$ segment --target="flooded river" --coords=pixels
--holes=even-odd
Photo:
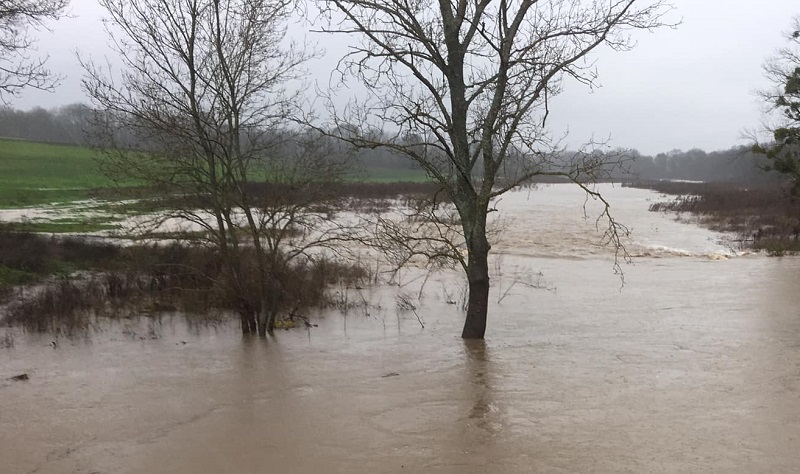
[[[348,298],[367,302],[347,314],[322,313],[313,320],[320,327],[279,332],[274,339],[243,339],[235,324],[196,330],[186,327],[180,318],[118,324],[92,335],[90,340],[58,340],[9,332],[14,347],[0,348],[0,473],[351,473],[798,472],[800,463],[800,259],[741,254],[720,235],[675,221],[675,216],[646,212],[655,192],[604,186],[616,217],[633,229],[627,246],[635,265],[624,265],[625,287],[613,271],[613,253],[599,245],[594,218],[584,219],[581,194],[571,187],[557,185],[508,195],[497,205],[506,230],[497,245],[487,340],[461,341],[463,281],[458,272],[440,272],[425,280],[414,269],[402,272],[398,285],[348,292]],[[398,292],[414,301],[417,311],[398,309]],[[25,371],[31,380],[14,382],[5,379]],[[597,210],[590,201],[589,217]]]

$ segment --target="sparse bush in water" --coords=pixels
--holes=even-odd
[[[0,266],[2,266],[26,272],[39,273],[46,271],[52,254],[52,249],[46,240],[33,234],[12,232],[5,229],[1,229],[0,234]]]
[[[105,266],[113,269],[54,279],[6,306],[4,323],[22,326],[28,331],[70,336],[86,331],[96,318],[125,318],[137,314],[155,316],[160,313],[181,310],[190,322],[218,321],[218,315],[251,311],[260,304],[269,304],[269,310],[287,320],[302,319],[311,308],[324,307],[330,304],[325,288],[336,283],[356,287],[365,286],[370,280],[369,271],[359,266],[322,258],[313,260],[299,259],[292,263],[270,268],[269,294],[262,298],[255,283],[257,267],[252,262],[256,256],[247,254],[253,249],[242,249],[241,272],[246,277],[240,280],[251,286],[235,286],[228,280],[222,260],[213,250],[200,245],[136,246],[120,248],[101,243],[54,240],[35,235],[25,235],[33,243],[29,248],[38,248],[52,258],[57,255],[84,263],[109,258]],[[52,261],[45,259],[42,268],[52,265]],[[96,245],[97,253],[91,252]]]
[[[34,332],[43,332],[61,335],[72,335],[76,332],[86,330],[90,320],[96,310],[101,307],[105,299],[98,297],[98,289],[94,284],[80,285],[76,282],[65,279],[61,279],[53,284],[47,285],[34,295],[7,307],[7,315],[4,321],[12,325],[21,325],[27,330]]]
[[[789,254],[795,254],[800,253],[800,240],[796,239],[778,239],[762,238],[755,241],[753,247],[754,249],[763,250],[770,256],[783,256]]]
[[[673,200],[655,203],[650,206],[650,211],[659,212],[686,212],[695,215],[701,225],[716,231],[736,233],[743,245],[755,249],[762,249],[773,255],[800,252],[800,200],[785,187],[773,185],[769,186],[747,187],[729,183],[648,182],[627,186],[647,188],[666,194],[677,195]]]
[[[15,345],[15,341],[14,334],[10,332],[5,332],[0,338],[0,349],[12,349]]]

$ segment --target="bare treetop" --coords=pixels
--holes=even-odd
[[[291,122],[286,113],[299,92],[286,92],[287,83],[302,77],[302,64],[312,55],[303,48],[285,44],[286,21],[293,12],[293,0],[99,0],[108,13],[108,32],[124,66],[116,75],[85,60],[84,87],[96,107],[90,125],[93,144],[100,149],[103,168],[108,174],[148,185],[148,191],[179,201],[149,223],[155,225],[175,217],[200,229],[205,243],[213,247],[223,268],[221,284],[238,309],[244,333],[273,331],[281,305],[288,305],[288,270],[294,259],[302,257],[313,244],[323,246],[333,239],[321,231],[307,238],[328,216],[312,209],[328,198],[319,182],[337,180],[345,170],[345,162],[330,159],[331,147],[316,134],[287,133]]]
[[[320,0],[318,4],[327,22],[322,31],[356,36],[360,42],[340,61],[338,71],[361,82],[368,92],[367,97],[354,100],[345,110],[333,111],[334,126],[327,129],[341,132],[356,123],[361,132],[339,135],[357,147],[387,147],[416,161],[442,188],[459,212],[468,259],[462,262],[471,286],[464,337],[484,337],[489,283],[487,260],[486,218],[490,200],[538,175],[560,175],[582,186],[592,198],[603,198],[584,184],[609,171],[607,155],[599,157],[592,146],[565,160],[545,130],[550,98],[561,90],[562,78],[569,77],[591,87],[597,79],[590,54],[601,46],[623,51],[635,45],[630,32],[670,26],[664,16],[673,8],[663,0],[644,2],[633,0],[387,0]],[[604,201],[612,241],[619,244],[608,203]]]
[[[46,58],[31,58],[31,52],[35,43],[28,30],[45,27],[45,21],[59,19],[70,0],[0,0],[0,100],[5,101],[8,97],[17,95],[26,87],[46,90],[54,87],[58,79],[45,66]]]
[[[794,192],[800,192],[800,16],[793,18],[791,29],[783,34],[789,45],[779,49],[767,62],[764,66],[765,75],[772,85],[770,89],[764,90],[760,94],[766,105],[765,112],[773,116],[777,122],[765,124],[765,128],[771,139],[770,143],[759,144],[757,135],[752,133],[755,144],[752,151],[765,155],[771,162],[765,169],[777,171],[786,177],[792,183]]]
[[[109,110],[138,110],[146,121],[162,122],[157,127],[175,125],[168,122],[176,118],[206,114],[206,120],[215,125],[228,121],[227,112],[234,112],[239,118],[233,127],[247,127],[249,131],[267,127],[278,117],[282,117],[287,103],[293,100],[281,94],[285,83],[300,76],[299,65],[308,59],[307,54],[294,48],[278,48],[286,33],[285,22],[292,10],[293,0],[257,0],[248,2],[245,9],[240,2],[146,0],[134,2],[123,0],[99,0],[108,12],[108,32],[124,66],[121,77],[125,87],[120,89],[112,77],[103,77],[99,68],[89,62],[85,64],[91,76],[88,82],[95,82],[91,96]]]
[[[480,157],[491,167],[500,167],[508,155],[515,150],[536,151],[549,148],[542,129],[548,114],[548,100],[561,90],[561,78],[568,76],[592,87],[598,78],[588,53],[603,45],[618,50],[630,49],[634,44],[629,31],[637,29],[651,29],[666,25],[662,17],[671,7],[661,0],[639,8],[635,1],[473,1],[445,2],[392,0],[385,1],[322,1],[324,11],[332,21],[323,32],[357,34],[361,40],[340,63],[340,73],[360,80],[372,94],[358,109],[362,118],[377,127],[387,123],[403,137],[415,134],[426,138],[424,144],[453,159],[461,149],[470,149],[470,158],[467,162],[454,161],[458,172],[469,174]],[[458,143],[451,132],[462,131],[466,142]],[[441,170],[428,166],[428,171],[438,174]]]

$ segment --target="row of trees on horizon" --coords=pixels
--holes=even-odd
[[[673,150],[651,156],[642,154],[635,150],[626,151],[613,150],[612,153],[623,153],[631,158],[626,173],[615,173],[616,178],[630,177],[647,180],[667,179],[718,182],[765,183],[778,181],[778,175],[763,171],[768,163],[763,154],[753,152],[750,146],[740,145],[726,149],[708,152],[698,148],[687,150]],[[38,107],[25,111],[6,106],[0,108],[0,138],[20,139],[46,143],[85,146],[91,145],[90,123],[94,112],[91,107],[83,103],[76,103],[52,109]],[[360,151],[357,162],[360,166],[396,169],[419,169],[418,165],[405,157],[385,149],[374,149]]]

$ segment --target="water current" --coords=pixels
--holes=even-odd
[[[489,328],[486,341],[461,341],[463,280],[457,271],[443,271],[426,278],[416,269],[405,270],[394,285],[348,291],[348,299],[367,302],[344,315],[332,311],[314,316],[315,328],[282,331],[270,339],[243,339],[235,324],[200,329],[187,327],[181,318],[116,323],[83,339],[61,340],[0,329],[0,338],[13,338],[13,347],[0,348],[0,473],[357,473],[798,472],[800,463],[800,259],[741,253],[728,237],[677,220],[674,214],[649,213],[646,208],[660,195],[646,190],[601,186],[616,218],[633,230],[626,244],[634,264],[623,266],[625,286],[613,271],[614,251],[598,245],[602,235],[596,229],[597,202],[585,202],[580,191],[564,184],[510,193],[497,204],[504,231],[494,247]],[[398,293],[413,301],[417,312],[398,307]],[[28,381],[6,380],[19,373],[29,373]]]

